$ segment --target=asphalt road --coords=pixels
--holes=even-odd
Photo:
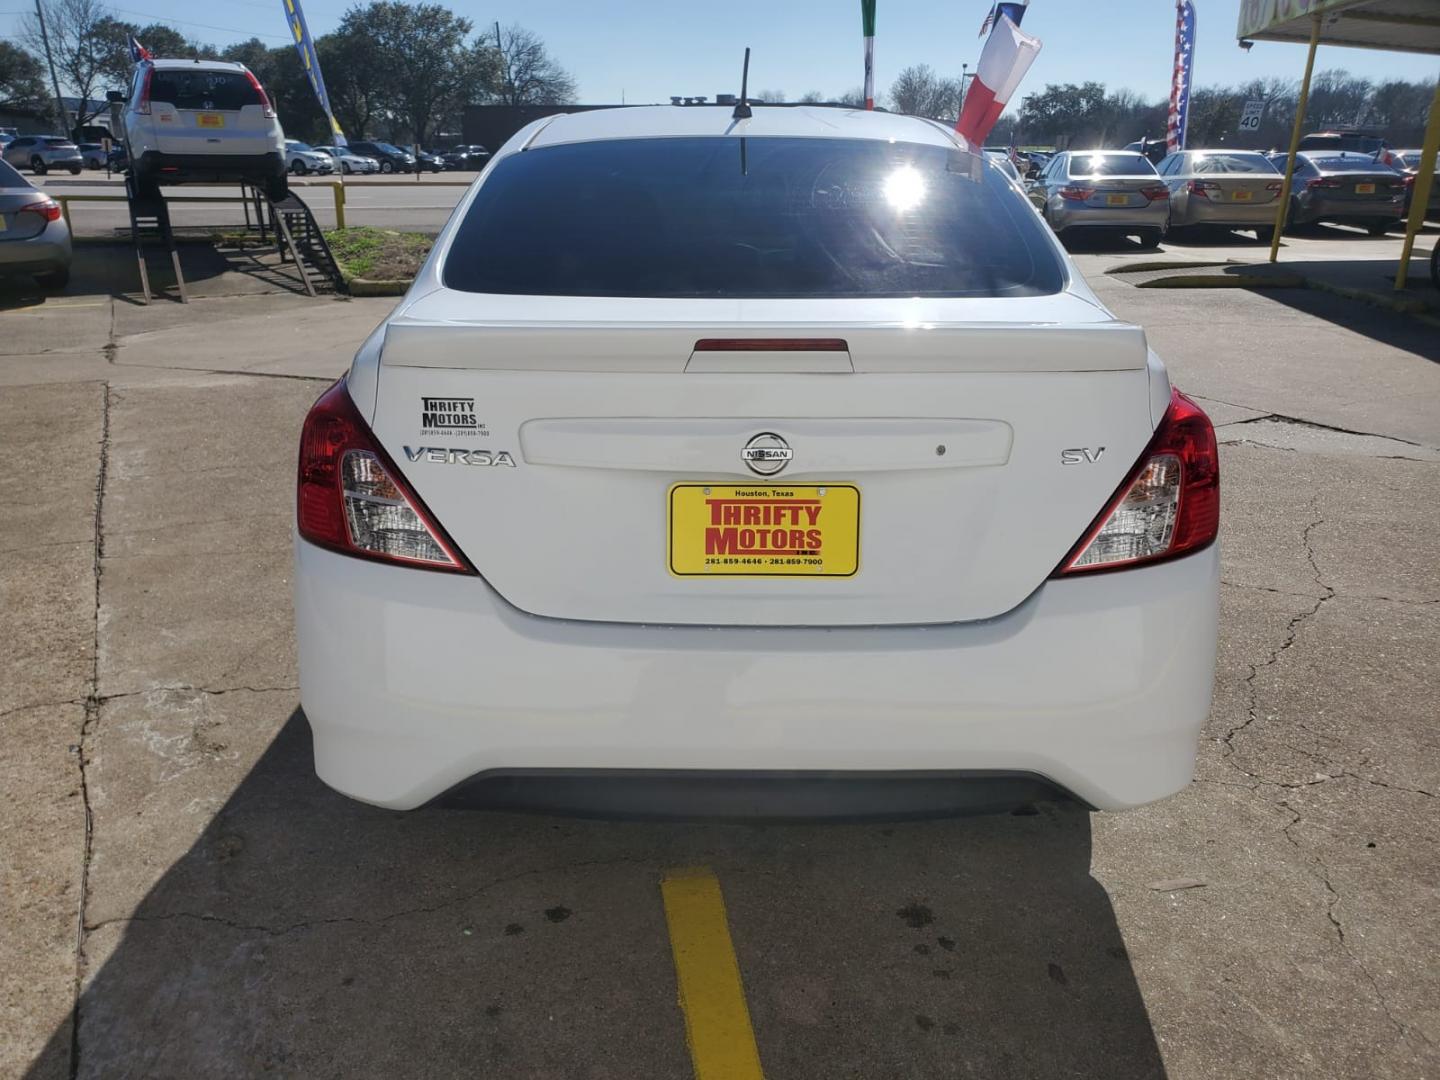
[[[193,302],[137,304],[123,250],[108,269],[92,254],[62,297],[0,290],[0,611],[0,1075],[22,1077],[688,1077],[695,1040],[746,1013],[760,1069],[778,1078],[1426,1078],[1440,1074],[1440,930],[1435,689],[1440,645],[1440,343],[1433,324],[1313,292],[1149,291],[1105,270],[1154,255],[1090,252],[1078,261],[1118,315],[1141,323],[1178,381],[1212,412],[1223,448],[1222,634],[1213,708],[1194,784],[1174,799],[1119,815],[1044,804],[1034,814],[886,825],[663,825],[432,810],[397,815],[341,799],[315,780],[297,687],[288,595],[295,436],[306,408],[389,306],[389,300],[306,299],[273,263],[205,259],[186,250]],[[696,866],[714,876],[743,986],[742,1013],[720,992],[713,904],[685,889]],[[682,1009],[676,979],[699,960]],[[719,1042],[745,1049],[743,1025]]]

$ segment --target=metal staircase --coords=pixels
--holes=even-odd
[[[317,296],[317,285],[338,288],[342,281],[340,270],[310,209],[299,196],[292,192],[279,199],[272,199],[261,185],[241,184],[247,228],[257,228],[263,242],[271,229],[281,261],[294,263],[308,295]],[[169,252],[181,302],[189,302],[166,199],[157,188],[142,189],[130,174],[126,176],[126,192],[131,229],[144,303],[149,304],[153,297],[149,276],[145,240],[158,238]]]
[[[332,288],[338,288],[342,281],[340,270],[308,205],[293,192],[280,200],[267,200],[270,208],[270,219],[277,235],[277,247],[282,260],[294,262],[309,295],[316,295],[314,276]]]

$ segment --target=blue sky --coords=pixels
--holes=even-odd
[[[830,95],[858,85],[862,78],[859,0],[615,0],[458,0],[451,8],[480,24],[517,21],[542,34],[557,58],[576,76],[585,103],[664,101],[672,94],[695,95],[737,90],[742,48],[752,46],[752,88],[785,90],[793,97],[813,88]],[[1128,88],[1152,99],[1167,95],[1174,28],[1174,5],[1167,0],[1033,0],[1024,26],[1046,43],[1020,94],[1049,82],[1104,81],[1111,89]],[[877,82],[882,90],[898,70],[911,63],[926,63],[943,72],[955,74],[978,57],[977,32],[989,0],[877,0]],[[1298,78],[1303,69],[1304,47],[1261,43],[1246,55],[1233,39],[1239,0],[1196,0],[1199,31],[1195,76],[1198,84],[1231,83],[1278,74]],[[113,6],[121,17],[140,23],[162,18],[199,39],[223,44],[256,34],[276,44],[285,42],[281,0],[226,0],[201,6],[190,0],[118,0]],[[1317,68],[1341,68],[1373,78],[1434,79],[1440,72],[1440,58],[1321,47]],[[305,0],[306,15],[317,36],[335,28],[347,0]],[[0,0],[0,32],[13,37],[26,0]]]

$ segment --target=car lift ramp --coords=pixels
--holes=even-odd
[[[291,190],[282,199],[272,199],[261,186],[243,185],[246,190],[246,220],[250,224],[250,207],[254,206],[256,223],[263,239],[265,235],[267,218],[275,234],[277,251],[282,261],[293,261],[309,295],[316,296],[314,276],[336,288],[341,284],[341,273],[318,224],[307,204]]]
[[[126,175],[126,192],[131,230],[144,302],[148,305],[152,300],[144,241],[147,235],[158,236],[169,252],[181,302],[189,302],[166,201],[157,191],[142,195],[132,175]]]

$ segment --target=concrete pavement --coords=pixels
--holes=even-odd
[[[750,826],[631,824],[431,810],[399,815],[346,801],[318,784],[298,700],[289,617],[289,541],[295,437],[305,409],[391,303],[254,292],[222,268],[189,307],[76,292],[40,303],[0,294],[1,597],[5,614],[0,687],[0,1076],[343,1076],[686,1077],[690,1067],[658,883],[670,868],[709,865],[720,878],[763,1067],[776,1077],[1429,1077],[1440,1071],[1440,991],[1434,686],[1440,647],[1440,342],[1424,323],[1304,293],[1155,293],[1099,273],[1114,257],[1082,255],[1088,278],[1119,315],[1143,323],[1181,386],[1201,396],[1221,427],[1224,486],[1222,637],[1214,706],[1195,784],[1172,800],[1116,816],[1045,804],[1035,814],[892,825]]]

